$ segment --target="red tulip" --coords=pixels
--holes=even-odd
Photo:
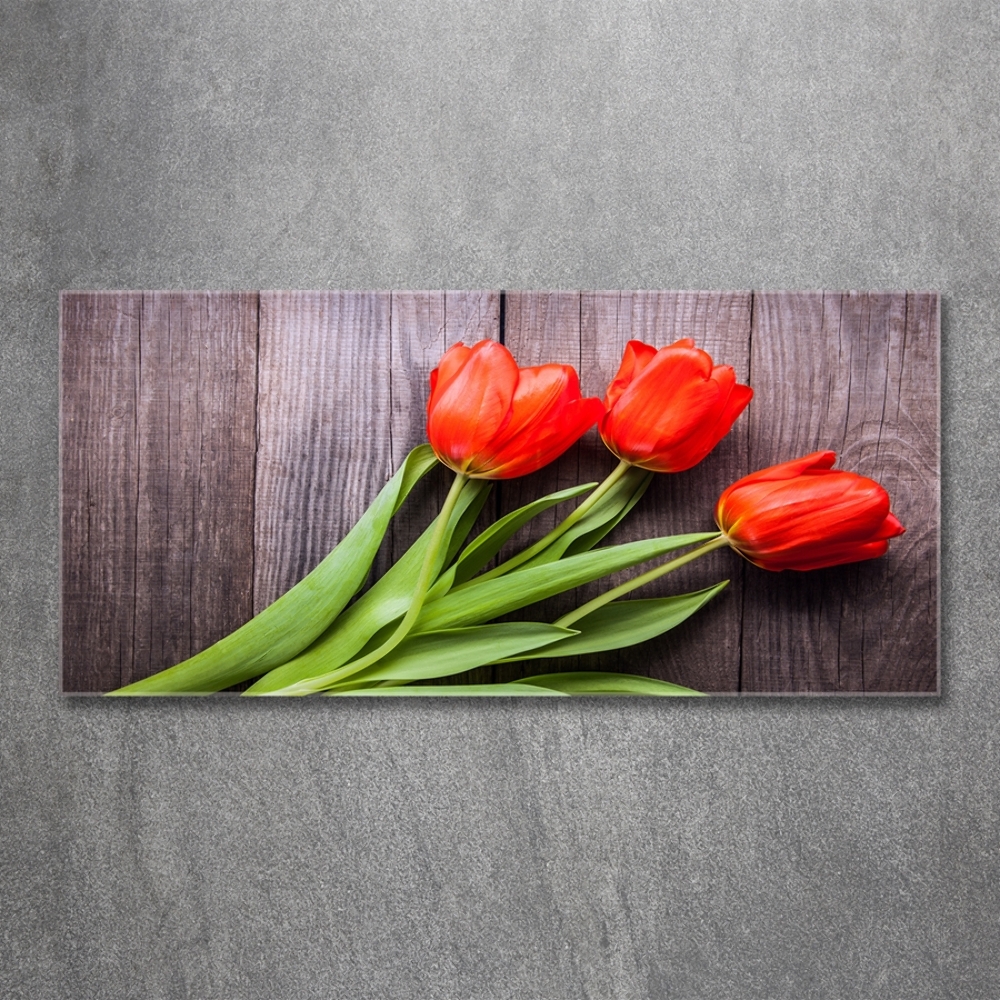
[[[753,395],[749,387],[737,383],[733,367],[714,366],[710,354],[695,348],[693,339],[685,338],[659,350],[634,339],[626,345],[619,371],[609,386],[605,399],[606,412],[601,422],[600,433],[607,447],[623,461],[656,472],[681,472],[698,464],[728,432]]]
[[[888,550],[888,539],[904,533],[904,527],[890,511],[890,497],[879,483],[854,473],[831,468],[837,456],[832,451],[818,452],[750,474],[727,488],[720,497],[715,512],[716,522],[734,549],[753,563],[767,570],[809,570],[879,557]]]
[[[484,340],[470,348],[458,343],[449,349],[431,375],[431,393],[428,405],[427,436],[436,455],[447,466],[472,478],[497,479],[513,478],[533,472],[557,458],[595,424],[604,410],[599,398],[582,398],[577,374],[571,366],[556,364],[519,368],[507,348],[494,341]]]

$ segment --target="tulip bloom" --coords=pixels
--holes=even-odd
[[[734,483],[723,492],[716,507],[715,519],[732,548],[756,565],[769,570],[810,570],[879,557],[888,550],[888,539],[904,533],[904,527],[890,511],[890,497],[879,483],[854,473],[831,468],[837,455],[827,450],[761,470]]]
[[[626,345],[619,371],[609,386],[605,399],[606,412],[601,422],[600,433],[607,447],[624,462],[655,472],[681,472],[698,464],[728,432],[754,394],[749,387],[737,383],[732,366],[714,366],[710,354],[695,348],[693,339],[685,338],[660,350],[633,339]]]
[[[571,366],[556,364],[519,368],[507,348],[495,341],[483,340],[470,348],[459,343],[450,348],[430,376],[431,392],[427,407],[427,437],[439,460],[453,470],[471,478],[504,479],[527,475],[556,459],[600,419],[604,408],[598,398],[582,398],[577,374]]]

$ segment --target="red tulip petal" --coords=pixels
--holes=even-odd
[[[886,517],[882,525],[873,537],[877,539],[887,539],[901,535],[905,532],[905,528],[891,511]]]
[[[631,340],[626,345],[618,372],[608,387],[604,402],[605,407],[610,409],[635,377],[650,363],[657,353],[657,349],[638,340]]]
[[[779,548],[787,544],[813,544],[820,539],[843,541],[867,540],[881,526],[889,512],[888,494],[875,482],[848,472],[830,471],[823,475],[805,476],[779,483],[753,483],[736,493],[741,510],[737,512],[738,521],[727,530],[731,535],[734,531],[749,541],[756,539],[770,547]],[[746,520],[747,527],[740,528],[740,520]]]
[[[568,365],[545,365],[522,369],[512,404],[510,421],[482,453],[475,467],[470,467],[470,474],[493,478],[510,478],[533,471],[557,457],[593,425],[603,412],[603,406],[599,400],[581,401],[578,374]]]
[[[489,443],[509,419],[511,404],[518,380],[518,368],[509,350],[495,341],[480,341],[464,356],[453,348],[443,358],[429,410],[427,428],[428,438],[438,457],[456,471],[465,471],[469,464]]]
[[[728,401],[726,410],[719,423],[727,423],[730,428],[746,408],[753,397],[754,391],[750,386],[737,383],[733,388]]]
[[[487,478],[507,479],[528,474],[541,468],[560,456],[598,421],[604,411],[603,402],[597,397],[576,400],[559,405],[547,424],[539,428],[531,439],[531,447],[508,452],[507,448],[495,458],[496,464]]]
[[[700,438],[706,427],[713,427],[725,403],[719,383],[711,378],[713,371],[711,359],[705,352],[684,346],[671,346],[660,351],[639,377],[630,384],[602,422],[601,432],[607,446],[621,458],[654,471],[680,471],[697,463],[714,444],[705,446]]]
[[[758,482],[774,481],[791,479],[804,473],[820,470],[831,469],[836,460],[836,453],[832,451],[818,451],[805,456],[769,467],[750,474],[739,482],[753,481]]]
[[[507,421],[485,448],[480,452],[481,464],[484,468],[492,464],[493,457],[505,450],[509,453],[529,444],[532,433],[549,418],[549,414],[564,394],[576,387],[576,398],[579,398],[579,384],[575,371],[566,366],[556,364],[519,369],[518,382],[513,395]]]
[[[718,523],[723,508],[734,511],[743,504],[739,500],[733,501],[734,494],[740,493],[753,484],[787,480],[806,473],[830,468],[836,460],[836,453],[831,451],[814,452],[801,458],[782,463],[756,471],[730,485],[722,493],[716,506],[716,518]],[[730,516],[740,516],[737,512]]]
[[[609,388],[606,398],[608,412],[601,422],[601,436],[610,450],[624,460],[652,471],[669,472],[683,471],[700,462],[729,430],[752,396],[749,386],[736,386],[735,374],[731,366],[714,366],[710,354],[696,348],[692,338],[683,338],[657,352],[650,359],[648,346],[633,341],[626,352],[619,375]],[[644,348],[641,371],[633,360],[634,344]]]
[[[620,395],[615,410],[627,409],[637,420],[640,413],[647,413],[645,423],[655,423],[654,414],[664,412],[666,400],[671,402],[669,410],[674,410],[673,401],[675,394],[694,385],[704,384],[711,374],[712,368],[711,358],[704,352],[692,347],[680,346],[671,346],[662,349],[650,360]]]
[[[438,385],[442,392],[454,377],[461,371],[467,361],[472,349],[461,343],[457,343],[447,350],[436,368],[430,373],[431,392],[427,407],[429,413],[436,404]]]
[[[728,434],[735,422],[746,408],[753,397],[753,390],[748,386],[740,384],[734,381],[715,425],[706,431],[706,436],[710,442],[706,454],[720,441]]]
[[[882,557],[888,551],[888,541],[878,540],[873,542],[849,544],[840,546],[831,546],[825,549],[814,549],[802,554],[797,558],[790,558],[786,560],[769,558],[763,563],[756,563],[763,568],[774,571],[790,570],[801,571],[809,571]]]
[[[518,382],[512,402],[511,419],[504,435],[512,436],[531,430],[533,424],[544,422],[550,412],[559,402],[580,399],[580,386],[576,371],[569,365],[549,364],[520,369]]]
[[[729,432],[736,420],[751,400],[753,393],[749,386],[737,384],[734,370],[729,366],[716,366],[713,371],[707,387],[715,386],[715,397],[710,407],[680,440],[675,443],[666,440],[660,446],[665,452],[669,451],[669,471],[676,472],[685,471],[702,461]]]
[[[715,519],[737,551],[762,568],[778,571],[784,569],[809,570],[880,557],[888,550],[888,539],[902,533],[905,529],[891,512],[889,495],[879,483],[852,472],[831,469],[835,456],[833,452],[819,452],[754,473],[729,487],[718,500]]]

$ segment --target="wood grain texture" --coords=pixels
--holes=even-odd
[[[391,421],[390,296],[388,292],[262,292],[260,295],[258,443],[255,497],[255,612],[262,610],[314,568],[358,519],[392,473],[390,425]]]
[[[231,631],[250,616],[253,555],[252,491],[255,443],[257,297],[255,293],[82,293],[63,296],[63,453],[64,553],[73,555],[64,562],[64,686],[67,691],[106,691],[183,659]]]
[[[141,293],[78,293],[61,295],[61,359],[62,683],[65,692],[95,693],[110,690],[131,674],[134,630],[136,550],[136,495],[138,476],[137,420]]]
[[[935,293],[573,292],[391,292],[139,293],[64,293],[61,306],[63,579],[63,684],[67,692],[102,692],[172,664],[238,625],[301,579],[345,534],[412,447],[424,439],[428,375],[449,345],[492,337],[504,340],[522,366],[560,360],[578,367],[585,395],[602,396],[629,338],[662,346],[686,335],[755,388],[755,398],[730,435],[695,470],[657,479],[640,504],[609,542],[711,528],[715,499],[726,485],[749,471],[819,449],[837,450],[840,464],[884,483],[908,532],[893,542],[887,559],[806,574],[769,574],[721,551],[635,596],[684,592],[729,577],[732,585],[693,619],[664,638],[619,653],[475,671],[473,680],[505,679],[549,669],[600,668],[647,674],[713,692],[936,692],[938,683],[937,619],[939,523],[939,299]],[[499,484],[484,516],[491,519],[552,490],[603,477],[617,464],[593,431],[557,463],[531,476]],[[395,521],[375,564],[379,572],[399,556],[438,511],[450,478],[442,469],[421,482]],[[604,588],[591,584],[518,615],[548,621]],[[569,509],[565,506],[541,516],[514,548],[550,529]]]
[[[896,690],[937,691],[937,557],[939,522],[938,381],[939,298],[933,293],[766,293],[755,293],[751,372],[756,395],[751,411],[749,452],[753,469],[821,450],[836,450],[839,466],[876,479],[889,490],[893,510],[908,529],[883,559],[803,574],[766,574],[747,567],[754,580],[745,590],[741,689],[748,692],[791,691],[855,692]]]
[[[253,490],[255,457],[257,318],[257,293],[145,293],[142,300],[137,421],[139,449],[136,523],[135,638],[131,681],[183,660],[231,632],[252,616],[253,552]]]

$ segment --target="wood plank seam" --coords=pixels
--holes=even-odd
[[[140,296],[136,332],[136,347],[137,365],[135,415],[136,460],[135,475],[134,535],[136,542],[134,557],[135,561],[133,575],[133,624],[130,648],[130,660],[127,679],[124,675],[119,679],[121,684],[129,683],[135,679],[136,661],[136,644],[138,632],[139,580],[139,512],[142,477],[142,451],[140,417],[141,402],[143,397],[143,340],[142,331],[147,292],[143,291]]]
[[[250,563],[250,609],[256,608],[257,566],[258,551],[257,522],[258,473],[260,458],[260,402],[261,354],[260,349],[261,327],[261,290],[256,290],[255,296],[254,357],[254,395],[253,399],[254,411],[253,429],[254,439],[250,505],[251,528]]]
[[[748,567],[745,560],[739,558],[737,571],[740,579],[740,607],[737,645],[738,653],[736,692],[743,693],[744,688],[744,653]],[[754,316],[757,293],[754,289],[750,291],[747,327],[747,384],[753,387],[753,352]],[[754,471],[750,423],[750,419],[744,419],[743,424],[748,469]]]

